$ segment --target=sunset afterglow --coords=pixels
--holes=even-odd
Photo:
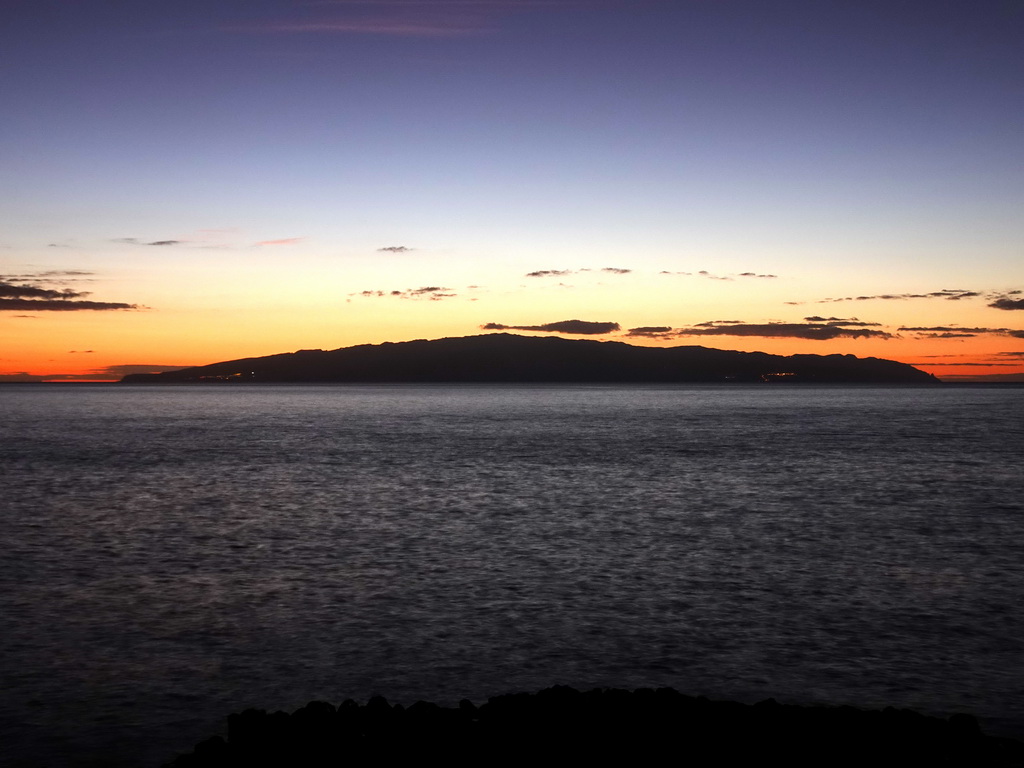
[[[16,2],[1,27],[5,92],[3,231],[0,235],[0,381],[116,380],[124,375],[290,351],[499,331],[655,345],[694,345],[778,354],[848,354],[907,362],[946,380],[1024,380],[1024,197],[1020,44],[1024,7],[1016,3],[845,3],[816,0],[633,2],[611,0],[256,3],[145,3],[124,14],[90,3]]]

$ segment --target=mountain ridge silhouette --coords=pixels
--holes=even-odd
[[[697,346],[641,347],[618,341],[573,340],[556,337],[533,337],[504,333],[359,345],[331,350],[307,350],[219,362],[162,373],[126,375],[122,383],[215,383],[219,382],[282,383],[731,383],[753,382],[938,384],[940,380],[907,364],[876,358],[859,358],[852,355],[773,355],[761,352],[742,352]]]

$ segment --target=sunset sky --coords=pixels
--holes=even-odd
[[[4,0],[0,5],[0,223],[0,380],[86,380],[310,348],[468,335],[505,328],[526,334],[792,353],[841,353],[897,359],[949,379],[1024,375],[1024,0],[181,0]]]

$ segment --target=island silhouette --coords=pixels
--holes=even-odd
[[[910,365],[885,359],[836,354],[827,355],[801,354],[788,356],[714,349],[700,346],[642,347],[615,341],[571,340],[557,337],[528,337],[503,332],[461,337],[361,345],[325,351],[319,349],[226,361],[168,372],[126,375],[121,382],[134,384],[255,382],[260,383],[736,383],[770,382],[777,383],[939,384],[939,379]]]

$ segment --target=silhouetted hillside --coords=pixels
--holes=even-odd
[[[909,365],[888,360],[847,355],[804,355],[780,356],[757,352],[738,352],[694,346],[663,348],[640,347],[618,342],[529,337],[501,333],[474,336],[356,346],[328,351],[310,350],[223,362],[159,374],[132,374],[121,380],[130,383],[241,382],[291,383],[310,382],[389,383],[467,382],[490,383],[704,383],[773,381],[815,383],[939,383],[936,378]]]

